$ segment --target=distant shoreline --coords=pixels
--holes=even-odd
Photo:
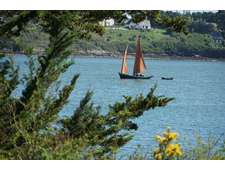
[[[154,54],[154,56],[151,52],[151,54],[144,54],[145,60],[185,60],[202,61],[225,61],[225,58],[217,57],[213,57],[193,56],[186,56],[168,55],[160,55]],[[115,59],[121,59],[123,54],[104,53],[100,54],[90,53],[76,53],[71,55],[75,58],[85,57],[83,58],[104,58]],[[135,54],[131,55],[128,55],[128,59],[133,59],[135,55]]]
[[[165,54],[149,53],[145,53],[144,56],[146,60],[184,60],[203,61],[225,61],[225,58],[219,57],[213,57],[195,56],[185,56],[171,55]],[[89,58],[93,58],[118,59],[122,58],[123,53],[115,53],[105,52],[100,52],[98,51],[97,53],[93,52],[84,52],[72,53],[71,56],[75,58],[81,58],[79,57]],[[9,55],[27,55],[23,52],[0,52],[0,54]],[[37,51],[33,53],[35,54],[33,55],[43,55],[43,51],[39,51],[38,53]],[[130,54],[129,56],[128,54],[128,59],[133,59],[135,55],[136,54]]]

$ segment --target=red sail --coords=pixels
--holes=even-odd
[[[146,67],[143,56],[140,43],[140,36],[138,36],[136,50],[135,62],[134,64],[133,75],[142,74],[144,74],[144,69],[145,71]]]
[[[123,57],[121,69],[121,73],[127,74],[128,73],[128,69],[127,58],[127,54],[128,46],[127,46]]]

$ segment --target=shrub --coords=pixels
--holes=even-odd
[[[175,159],[179,159],[183,154],[180,144],[176,143],[172,143],[177,139],[178,135],[177,133],[172,132],[168,129],[167,131],[163,133],[163,136],[159,136],[159,135],[156,136],[156,140],[159,144],[159,147],[155,150],[153,154],[154,158],[158,160]]]

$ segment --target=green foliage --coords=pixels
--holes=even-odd
[[[66,58],[72,53],[68,48],[73,42],[75,38],[89,38],[90,32],[95,32],[102,35],[102,29],[98,24],[99,19],[102,19],[98,12],[64,11],[28,11],[17,14],[0,28],[0,34],[15,35],[19,35],[22,29],[30,22],[38,24],[45,33],[49,35],[49,42],[44,54],[37,57],[29,56],[29,63],[30,73],[27,78],[27,83],[19,99],[11,96],[11,92],[15,89],[18,84],[18,71],[13,66],[9,59],[1,60],[0,75],[0,100],[0,158],[5,159],[109,159],[115,154],[118,149],[132,139],[132,132],[139,127],[132,120],[143,115],[144,111],[158,107],[163,107],[174,98],[158,97],[154,95],[155,87],[151,89],[147,96],[140,95],[135,98],[126,96],[124,102],[118,102],[111,106],[108,114],[100,114],[100,107],[95,107],[91,100],[92,92],[88,92],[80,103],[79,107],[75,109],[74,113],[71,117],[61,118],[58,114],[63,107],[68,101],[69,96],[73,89],[79,76],[75,74],[70,83],[62,88],[56,96],[48,96],[48,91],[50,86],[59,79],[60,74],[66,71],[71,64]],[[20,29],[13,29],[19,25]]]
[[[9,22],[2,24],[0,31],[0,36],[6,35],[9,36],[16,35],[17,37],[24,28],[28,22],[32,19],[37,16],[37,11],[22,11],[18,13],[11,12],[13,13],[9,13],[11,17],[9,17]]]
[[[224,48],[222,44],[215,42],[211,35],[195,33],[190,33],[186,35],[182,33],[168,33],[163,29],[154,29],[150,31],[146,32],[142,32],[137,30],[130,30],[110,29],[106,29],[105,34],[101,37],[97,35],[93,35],[89,41],[81,40],[77,40],[75,44],[72,45],[75,54],[78,51],[88,51],[93,53],[97,50],[101,52],[104,51],[116,54],[124,52],[124,49],[128,43],[129,45],[129,53],[135,53],[136,45],[136,38],[137,34],[140,34],[142,38],[142,46],[145,56],[152,53],[158,54],[158,55],[166,53],[169,55],[188,56],[192,56],[197,54],[208,57],[220,56],[224,56]]]
[[[210,34],[217,31],[217,25],[213,23],[208,23],[201,21],[194,21],[188,26],[190,31],[190,32],[194,32],[204,34]]]
[[[163,23],[167,23],[165,25],[166,27],[170,27],[171,29],[172,30],[177,32],[181,32],[187,34],[188,32],[186,25],[186,21],[183,17],[179,16],[173,17],[173,18],[166,16],[166,18],[165,16],[161,22]]]
[[[223,10],[220,11],[218,11],[215,15],[215,19],[214,20],[217,24],[219,29],[225,39],[225,21],[224,23],[225,11]]]
[[[225,158],[225,141],[223,141],[223,139],[224,135],[223,135],[219,137],[212,137],[214,136],[208,137],[208,141],[204,141],[200,136],[196,136],[196,144],[193,146],[189,146],[184,155],[184,159],[199,160],[224,160]],[[222,142],[224,143],[221,143]]]
[[[132,134],[138,127],[134,120],[144,114],[147,110],[165,106],[174,99],[155,95],[154,94],[156,87],[151,88],[149,93],[145,96],[141,95],[134,97],[124,96],[124,101],[115,103],[114,105],[109,106],[109,112],[104,114],[100,114],[100,107],[96,107],[91,100],[93,93],[88,91],[80,103],[80,106],[74,109],[74,114],[69,117],[59,117],[58,113],[68,101],[70,94],[74,88],[79,75],[74,75],[70,83],[66,85],[54,96],[48,96],[48,89],[58,80],[60,75],[68,69],[72,63],[66,59],[71,53],[70,47],[75,39],[90,38],[92,32],[102,35],[104,29],[97,23],[104,18],[116,17],[119,21],[122,17],[123,11],[19,11],[16,12],[4,12],[4,15],[8,17],[8,22],[4,22],[1,26],[0,31],[0,36],[11,36],[24,34],[28,28],[28,24],[36,24],[48,39],[44,54],[37,57],[32,56],[28,56],[29,62],[30,73],[27,78],[27,83],[20,97],[16,98],[11,95],[13,90],[19,85],[18,74],[18,70],[13,64],[13,60],[2,55],[0,57],[0,159],[114,159],[118,149],[132,139]],[[155,18],[155,22],[162,23],[177,31],[184,31],[183,26],[184,22],[180,18],[170,19],[161,17],[159,11],[145,12],[147,11],[129,11],[137,21],[145,16]],[[157,36],[153,34],[148,36],[146,35],[144,39],[148,40],[155,36],[159,39],[166,35]],[[111,33],[109,40],[118,44]],[[132,158],[143,159],[136,153]],[[187,38],[182,35],[181,39],[185,42]],[[163,30],[156,30],[156,33],[163,33]],[[129,35],[122,33],[121,38]],[[32,55],[30,49],[28,54]],[[211,41],[206,41],[209,45]],[[143,44],[144,47],[149,44]],[[170,139],[171,132],[168,138]]]
[[[145,97],[141,95],[135,98],[125,96],[125,102],[118,102],[112,106],[110,106],[110,110],[108,114],[104,115],[99,113],[99,107],[94,107],[92,102],[90,102],[92,93],[88,92],[81,102],[79,107],[75,111],[72,117],[66,119],[62,121],[63,123],[64,131],[68,132],[68,134],[74,138],[80,138],[84,136],[88,139],[90,145],[96,148],[98,152],[96,154],[97,158],[102,158],[102,156],[110,156],[114,153],[121,147],[129,141],[132,137],[129,131],[137,130],[138,126],[132,120],[142,115],[146,110],[153,109],[156,107],[165,106],[173,98],[162,98],[154,96],[153,93],[155,89],[151,89],[148,95]]]
[[[190,14],[190,13],[186,15],[189,17],[195,22],[198,22],[202,24],[205,23],[213,23],[217,25],[217,31],[221,33],[224,38],[225,36],[225,21],[224,23],[225,11],[223,10],[219,10],[216,12],[198,12]],[[206,26],[208,27],[210,25]],[[208,28],[206,28],[207,31]]]
[[[174,143],[174,141],[176,141],[178,137],[178,134],[170,131],[170,129],[166,129],[168,130],[162,134],[164,135],[162,136],[157,135],[156,138],[157,142],[159,143],[159,147],[155,150],[153,154],[155,159],[158,160],[163,160],[180,159],[183,154],[181,147],[179,143]]]
[[[145,151],[145,153],[143,153],[141,146],[138,146],[136,150],[130,155],[128,157],[129,159],[136,160],[147,160],[151,159],[162,160],[172,160],[176,159],[193,160],[224,160],[225,158],[225,147],[224,134],[219,137],[209,136],[207,140],[204,140],[198,135],[195,140],[194,139],[195,144],[189,144],[184,148],[178,143],[174,143],[175,141],[178,142],[177,138],[178,134],[169,130],[165,131],[162,136],[157,135],[156,138],[157,144],[158,142],[158,147],[152,151]]]
[[[96,34],[91,34],[92,38],[88,40],[76,39],[70,48],[73,54],[82,53],[91,53],[95,54],[103,52],[112,53],[114,54],[123,53],[125,48],[128,43],[129,45],[129,53],[134,53],[136,48],[136,38],[137,34],[140,34],[142,38],[142,45],[145,56],[152,53],[156,55],[165,54],[165,53],[169,55],[188,56],[199,55],[209,57],[221,56],[221,57],[225,56],[224,50],[225,50],[222,44],[215,41],[211,35],[207,34],[197,33],[193,32],[186,35],[182,33],[169,33],[162,29],[153,29],[150,31],[146,31],[144,32],[136,30],[107,29],[106,28],[102,37]],[[30,38],[24,35],[17,39],[18,43],[22,41],[22,42],[26,42],[29,46],[34,47],[32,51],[43,51],[44,47],[43,44],[47,44],[48,40],[48,36],[40,32],[42,36],[35,38],[36,33],[32,34],[28,34]]]

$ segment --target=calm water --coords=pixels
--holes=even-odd
[[[71,115],[73,111],[79,103],[80,99],[83,97],[87,90],[94,90],[94,95],[93,100],[96,105],[101,105],[103,115],[107,112],[109,104],[113,104],[114,102],[123,100],[123,95],[135,96],[141,93],[146,94],[154,84],[158,85],[156,95],[164,95],[170,97],[174,97],[177,99],[164,108],[159,108],[145,112],[143,116],[135,120],[138,124],[139,128],[134,134],[134,139],[121,149],[121,153],[126,153],[133,152],[137,145],[141,145],[146,151],[155,145],[154,136],[162,132],[168,127],[175,131],[179,132],[181,141],[184,146],[188,142],[193,142],[195,138],[195,134],[199,134],[206,139],[210,136],[218,136],[225,132],[225,62],[187,61],[173,61],[151,60],[146,60],[146,64],[148,69],[146,74],[150,74],[156,76],[152,79],[148,80],[120,80],[118,74],[120,69],[121,61],[117,59],[91,58],[76,58],[75,63],[61,78],[62,83],[68,83],[74,74],[81,73],[75,89],[70,96],[70,101],[60,113],[62,115]],[[24,66],[25,57],[18,57],[17,62],[21,67],[22,71],[27,69]],[[160,80],[161,76],[176,78],[172,81]],[[129,65],[132,70],[133,64],[133,60],[129,60]]]

